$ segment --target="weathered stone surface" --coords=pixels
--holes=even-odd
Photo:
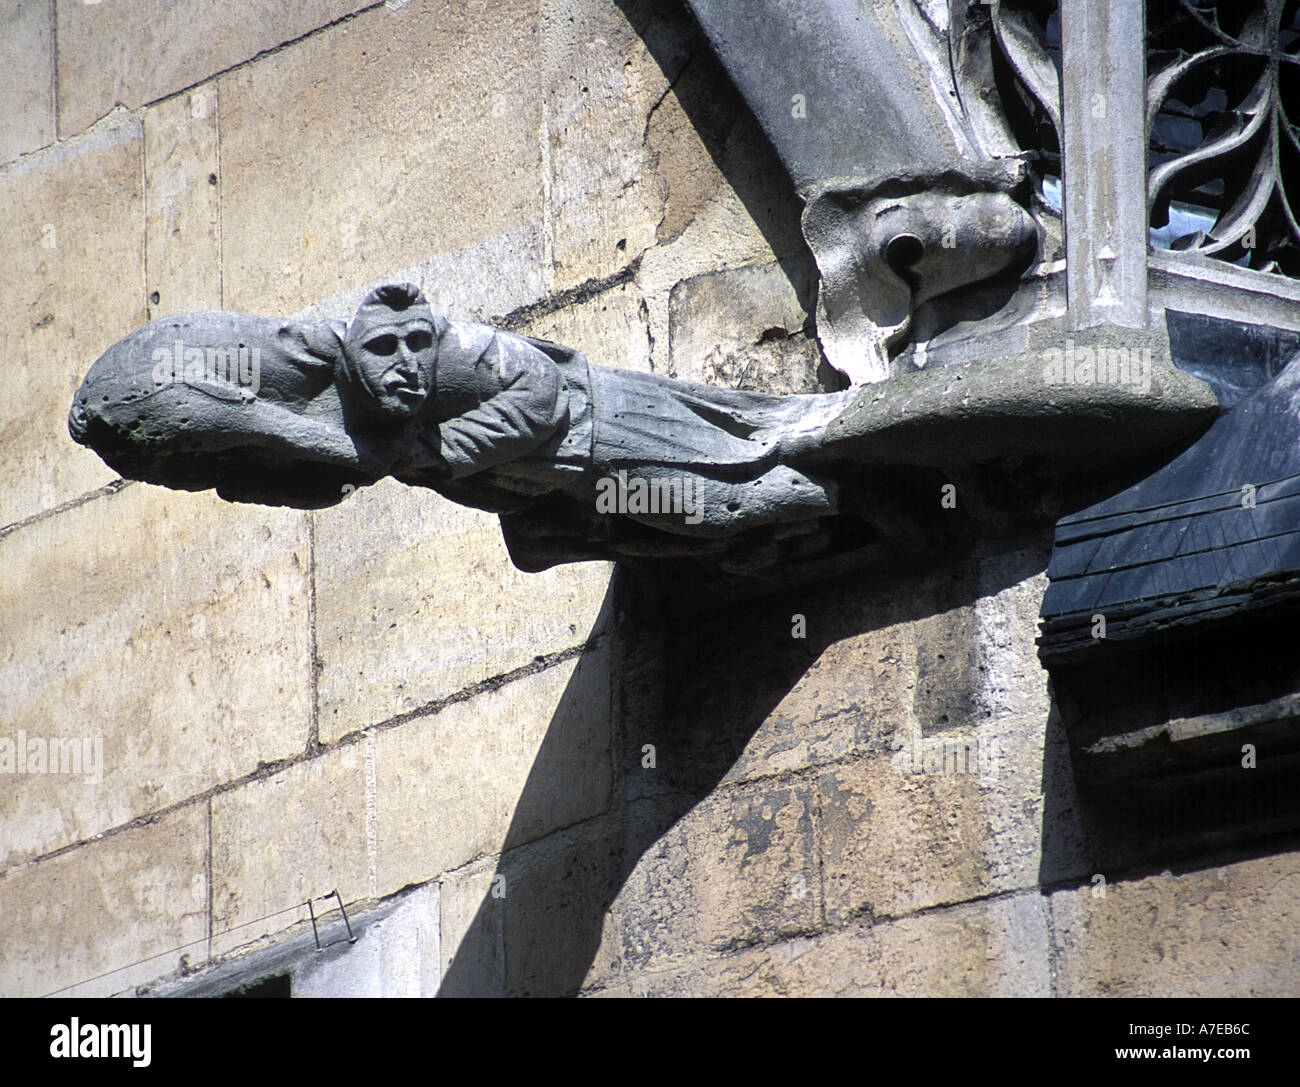
[[[658,265],[646,293],[660,295],[651,305],[666,306],[666,293],[687,271],[772,258],[762,232],[773,226],[768,196],[779,168],[769,150],[758,166],[745,161],[747,153],[768,147],[716,62],[710,57],[692,20],[681,12],[638,1],[615,8],[592,0],[547,0],[541,32],[548,79],[549,194],[556,289],[617,274],[639,256]],[[780,243],[803,249],[797,228],[798,204],[790,204],[794,217]],[[655,336],[667,341],[666,311],[655,317]],[[775,187],[790,190],[783,174]],[[694,235],[670,247],[697,225]],[[701,222],[701,211],[719,206]],[[729,163],[726,177],[718,162]]]
[[[1035,887],[1039,880],[1044,850],[1044,822],[1053,838],[1053,879],[1067,872],[1081,873],[1086,866],[1077,811],[1046,796],[1044,780],[1044,717],[1005,717],[928,738],[914,732],[892,757],[873,756],[852,765],[830,768],[818,778],[820,844],[828,923],[841,925],[859,917],[892,917],[989,894]]]
[[[681,788],[708,789],[716,781],[733,783],[794,771],[870,751],[887,752],[903,723],[908,689],[905,661],[906,629],[894,625],[836,642],[809,660],[809,651],[796,641],[780,659],[751,652],[755,643],[716,643],[718,652],[707,658],[714,689],[705,693],[705,675],[674,676],[672,682],[685,684],[674,692],[673,708],[662,722],[647,721],[628,733],[628,795],[637,796]],[[641,767],[644,744],[654,744],[654,768]],[[760,680],[751,666],[755,658],[765,661]],[[789,637],[789,618],[781,617],[784,637]],[[808,617],[814,624],[819,617],[811,608]]]
[[[705,206],[730,185],[727,172],[735,164],[729,161],[729,138],[749,112],[724,78],[716,61],[705,49],[692,51],[679,69],[674,64],[671,87],[656,104],[645,125],[645,140],[664,188],[664,211],[655,234],[661,246],[680,236]]]
[[[625,14],[611,5],[579,0],[546,0],[541,26],[546,86],[545,135],[549,165],[547,182],[555,287],[561,289],[614,274],[656,243],[656,229],[663,215],[666,183],[654,167],[654,156],[646,144],[647,116],[668,90],[668,80]]]
[[[615,818],[604,817],[561,831],[498,856],[484,858],[443,877],[441,881],[443,978],[440,996],[572,995],[585,983],[598,984],[616,975],[620,945],[607,907],[621,881],[622,827]]]
[[[591,998],[612,999],[628,999],[641,995],[636,992],[632,983],[627,981],[620,981],[615,983],[583,991],[580,995]]]
[[[606,910],[619,884],[622,837],[615,823],[604,819],[505,853],[497,870],[502,877],[506,994],[513,996],[559,996],[576,994],[585,980],[590,983],[611,977],[617,968],[620,948],[613,922]]]
[[[984,849],[986,828],[977,775],[964,772],[915,773],[893,767],[911,763],[904,758],[877,757],[860,765],[827,770],[817,782],[827,918],[831,924],[845,924],[858,917],[896,917],[938,904],[953,903],[993,889],[990,860]]]
[[[962,604],[919,620],[914,626],[916,683],[912,713],[926,734],[960,726],[983,717],[979,701],[981,663],[975,645],[976,623],[973,604]]]
[[[621,283],[590,298],[529,321],[523,331],[532,336],[578,347],[593,364],[614,369],[647,371],[651,369],[646,302],[634,283]]]
[[[221,267],[217,87],[207,85],[149,108],[144,118],[146,197],[146,279],[150,300],[149,317],[221,308]]]
[[[1044,571],[1047,556],[1041,547],[1012,550],[979,559],[976,564],[978,597],[974,605],[975,646],[980,662],[977,701],[984,717],[997,718],[1009,715],[1046,717],[1050,707],[1047,673],[1038,662],[1036,645],[1038,608],[1048,581]]]
[[[778,260],[808,261],[808,252],[799,229],[800,202],[753,118],[743,112],[725,138],[719,157],[725,165],[724,178],[707,199],[686,218],[676,234],[659,238],[661,243],[643,254],[637,277],[649,306],[657,371],[669,371],[670,294],[683,279],[702,273],[749,266],[762,266]]]
[[[306,965],[292,976],[293,998],[427,998],[437,995],[440,970],[439,931],[439,886],[433,883],[406,896],[389,915],[369,925],[354,945],[343,945]]]
[[[361,283],[303,307],[294,316],[301,319],[328,318],[351,319],[368,293],[385,282],[407,282],[421,287],[434,312],[457,319],[494,323],[517,309],[539,302],[544,296],[544,232],[541,222],[531,222],[466,246],[431,256],[399,271],[387,271],[375,281]],[[481,274],[485,266],[494,269],[491,277]]]
[[[672,291],[669,304],[671,375],[704,383],[776,393],[821,392],[817,374],[821,355],[815,339],[804,332],[815,288],[815,271],[806,263],[793,260],[699,275],[681,282]]]
[[[82,846],[55,858],[7,871],[0,878],[0,995],[36,997],[74,986],[63,996],[108,996],[175,971],[183,960],[196,967],[206,960],[208,888],[207,877],[208,837],[205,805],[195,803],[158,820]]]
[[[241,5],[236,18],[227,9],[197,0],[134,0],[128,3],[111,2],[58,4],[59,128],[62,135],[76,134],[119,104],[133,108],[169,95],[368,5],[368,0],[304,0],[288,5],[272,0],[255,0]]]
[[[54,95],[54,0],[14,0],[6,6],[4,33],[0,37],[0,99],[6,103],[4,125],[0,127],[0,164],[51,143],[55,139]]]
[[[501,892],[510,890],[496,881],[498,856],[491,856],[444,875],[440,881],[442,996],[500,996],[505,992],[505,954],[504,941],[505,897]]]
[[[376,824],[378,891],[382,894],[408,884],[426,881],[478,857],[497,853],[600,813],[609,805],[609,653],[601,646],[574,662],[563,663],[446,707],[435,714],[376,733],[375,742]]]
[[[1054,466],[1096,469],[1168,453],[1196,435],[1218,413],[1218,402],[1208,385],[1171,365],[1166,338],[1160,330],[1142,333],[1103,328],[1079,339],[1094,348],[1116,343],[1153,352],[1150,385],[1036,383],[1028,396],[1024,374],[1044,373],[1047,342],[1031,351],[906,372],[890,379],[887,396],[879,386],[864,386],[852,404],[827,428],[826,441],[838,454],[877,464],[933,465],[948,469],[1027,455],[1031,451]]]
[[[541,222],[530,222],[463,247],[435,255],[420,264],[411,280],[420,283],[435,312],[454,318],[492,323],[492,318],[540,301],[545,293],[545,250],[544,231]],[[341,314],[350,317],[355,309],[355,304]],[[484,275],[484,268],[492,268],[492,274]],[[408,278],[404,274],[394,278]]]
[[[651,844],[630,874],[614,906],[625,969],[632,970],[709,951],[714,952],[813,928],[821,916],[821,883],[814,846],[814,795],[807,785],[761,782],[706,798]],[[629,819],[653,819],[653,801],[633,805]]]
[[[0,429],[5,451],[0,473],[0,526],[8,525],[108,483],[115,477],[93,453],[75,446],[65,428],[68,405],[84,373],[103,350],[144,320],[141,153],[138,125],[124,125],[72,145],[50,149],[0,176],[0,309],[8,316],[0,332],[0,354],[6,361],[6,395],[0,408]]]
[[[538,61],[536,0],[458,3],[419,0],[400,8],[378,8],[221,78],[223,285],[227,308],[283,315],[445,252],[450,252],[542,220],[540,101],[535,91]],[[286,140],[281,118],[288,116],[309,138]],[[492,266],[477,270],[484,279],[499,274]]]
[[[180,494],[144,485],[135,485],[16,530],[0,542],[0,688],[4,693],[4,734],[12,739],[20,729],[33,737],[92,737],[103,741],[103,782],[92,786],[65,775],[0,775],[0,819],[7,828],[0,850],[9,862],[84,839],[256,770],[258,764],[300,753],[307,744],[310,717],[306,517],[297,511],[232,506],[207,495]]]
[[[354,743],[212,797],[213,954],[218,955],[309,919],[307,899],[317,900],[337,890],[347,904],[370,896],[367,820],[366,755],[364,744]],[[318,915],[337,914],[338,901],[312,902]]]
[[[1055,892],[1050,899],[1057,968],[1057,996],[1201,997],[1298,996],[1300,988],[1300,853],[1284,853],[1196,871],[1154,874],[1138,880],[1113,880]]]
[[[1008,714],[1046,716],[1048,709],[1047,676],[1037,661],[1034,639],[1037,607],[1047,580],[1041,573],[1041,553],[1029,548],[975,560],[972,568],[962,567],[959,580],[936,580],[936,611],[914,623],[916,682],[912,713],[926,736],[952,727],[965,727]]]
[[[878,750],[889,743],[901,721],[909,678],[905,663],[908,632],[903,626],[887,626],[830,644],[775,706],[724,780],[739,780],[808,767],[865,751]]]
[[[652,679],[668,702],[663,712],[643,713],[647,698],[641,694],[631,706],[624,757],[628,797],[677,791],[701,794],[719,781],[738,782],[792,771],[866,753],[891,751],[908,726],[913,681],[911,632],[903,599],[892,593],[869,589],[847,600],[843,585],[803,589],[714,613],[688,614],[669,622],[663,646],[633,644],[631,653],[664,657],[663,675]],[[644,744],[655,745],[655,768],[641,767]],[[907,598],[925,597],[918,589]]]
[[[696,997],[729,996],[799,996],[803,997],[886,996],[1009,996],[1044,997],[1050,992],[1049,952],[1045,908],[1039,895],[1034,893],[973,903],[881,924],[790,940],[658,973],[641,973],[625,984],[630,995]]]
[[[691,8],[731,78],[762,123],[787,170],[801,188],[841,178],[870,178],[959,167],[971,149],[966,134],[944,120],[937,98],[949,90],[909,44],[898,12],[891,6],[826,3],[808,5],[788,0],[773,0],[761,10],[721,0],[689,0]]]
[[[581,644],[595,632],[608,581],[608,566],[593,563],[558,568],[539,574],[522,574],[511,565],[495,516],[457,506],[435,495],[385,480],[316,515],[316,576],[321,740],[328,742],[354,730],[418,708],[477,683],[530,663],[537,657]]]

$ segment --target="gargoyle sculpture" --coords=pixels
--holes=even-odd
[[[812,521],[838,512],[837,483],[801,466],[847,394],[776,396],[726,390],[589,365],[583,354],[567,347],[433,314],[418,288],[393,283],[370,292],[351,322],[295,322],[222,312],[183,315],[153,322],[110,349],[88,375],[70,413],[70,432],[125,475],[185,489],[213,487],[226,499],[310,507],[328,505],[387,475],[498,515],[519,529],[521,566],[538,566],[527,554],[527,520],[509,520],[527,510],[564,504],[624,522],[627,548],[662,552],[665,536],[715,541],[786,523]]]
[[[433,314],[416,287],[392,283],[371,291],[351,321],[296,321],[225,312],[182,314],[151,322],[109,349],[93,366],[71,406],[69,432],[125,476],[182,489],[214,488],[228,500],[313,508],[328,506],[387,476],[499,515],[512,560],[525,571],[586,559],[707,557],[731,572],[751,573],[827,549],[826,529],[846,515],[903,551],[917,541],[917,523],[939,509],[937,492],[895,484],[909,473],[1036,453],[1064,462],[1088,463],[1166,448],[1209,420],[1217,403],[1206,385],[1161,361],[1147,390],[1081,385],[1042,388],[1042,362],[1023,358],[919,372],[844,392],[782,396],[717,388],[591,364],[575,349]]]

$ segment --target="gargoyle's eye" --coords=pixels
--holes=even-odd
[[[427,330],[417,330],[410,332],[406,338],[406,342],[409,349],[414,352],[424,351],[430,347],[432,343],[432,336]]]
[[[386,334],[374,338],[366,342],[364,346],[367,351],[373,354],[386,356],[392,354],[397,350],[398,338],[392,334]]]

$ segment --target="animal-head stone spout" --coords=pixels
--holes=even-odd
[[[831,185],[810,196],[803,217],[803,229],[822,276],[818,304],[818,335],[829,363],[855,384],[875,382],[890,376],[890,356],[907,338],[918,305],[1024,267],[1038,250],[1038,228],[1031,216],[1009,192],[946,180],[927,188],[914,182]]]

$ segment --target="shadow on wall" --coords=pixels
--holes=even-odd
[[[614,0],[616,5],[639,37],[669,83],[671,95],[721,175],[735,193],[778,260],[794,262],[799,267],[791,282],[806,284],[800,301],[809,312],[815,299],[810,286],[816,282],[816,264],[799,227],[802,204],[779,157],[682,0]],[[693,184],[699,181],[690,169],[676,170],[671,147],[658,145],[655,125],[647,124],[647,140],[670,187],[659,242],[668,242],[688,224],[693,207]],[[675,179],[679,192],[671,191]]]
[[[651,859],[609,914],[639,863],[685,814],[709,799],[720,783],[765,777],[763,788],[807,788],[793,779],[831,758],[884,757],[894,749],[901,715],[876,706],[876,690],[913,662],[857,652],[824,657],[834,644],[876,630],[954,611],[1039,571],[1042,555],[1029,551],[998,567],[996,585],[980,579],[969,557],[919,575],[861,580],[808,587],[709,613],[694,612],[653,574],[618,566],[595,629],[608,630],[583,657],[567,685],[521,793],[493,880],[501,894],[486,890],[445,972],[439,995],[573,995],[587,984],[612,984],[620,973],[652,964],[662,931],[699,909],[676,870],[692,863],[726,865],[727,859],[694,856],[677,842]],[[575,734],[592,735],[592,714],[604,715],[613,765],[611,803],[603,814],[539,839],[535,832],[567,774],[563,752],[572,752]],[[783,699],[815,668],[810,697],[774,714]],[[791,637],[794,612],[806,617],[806,638]],[[655,767],[645,766],[645,745],[655,747]],[[718,950],[706,940],[691,947],[705,953]],[[774,916],[775,931],[790,926]]]

